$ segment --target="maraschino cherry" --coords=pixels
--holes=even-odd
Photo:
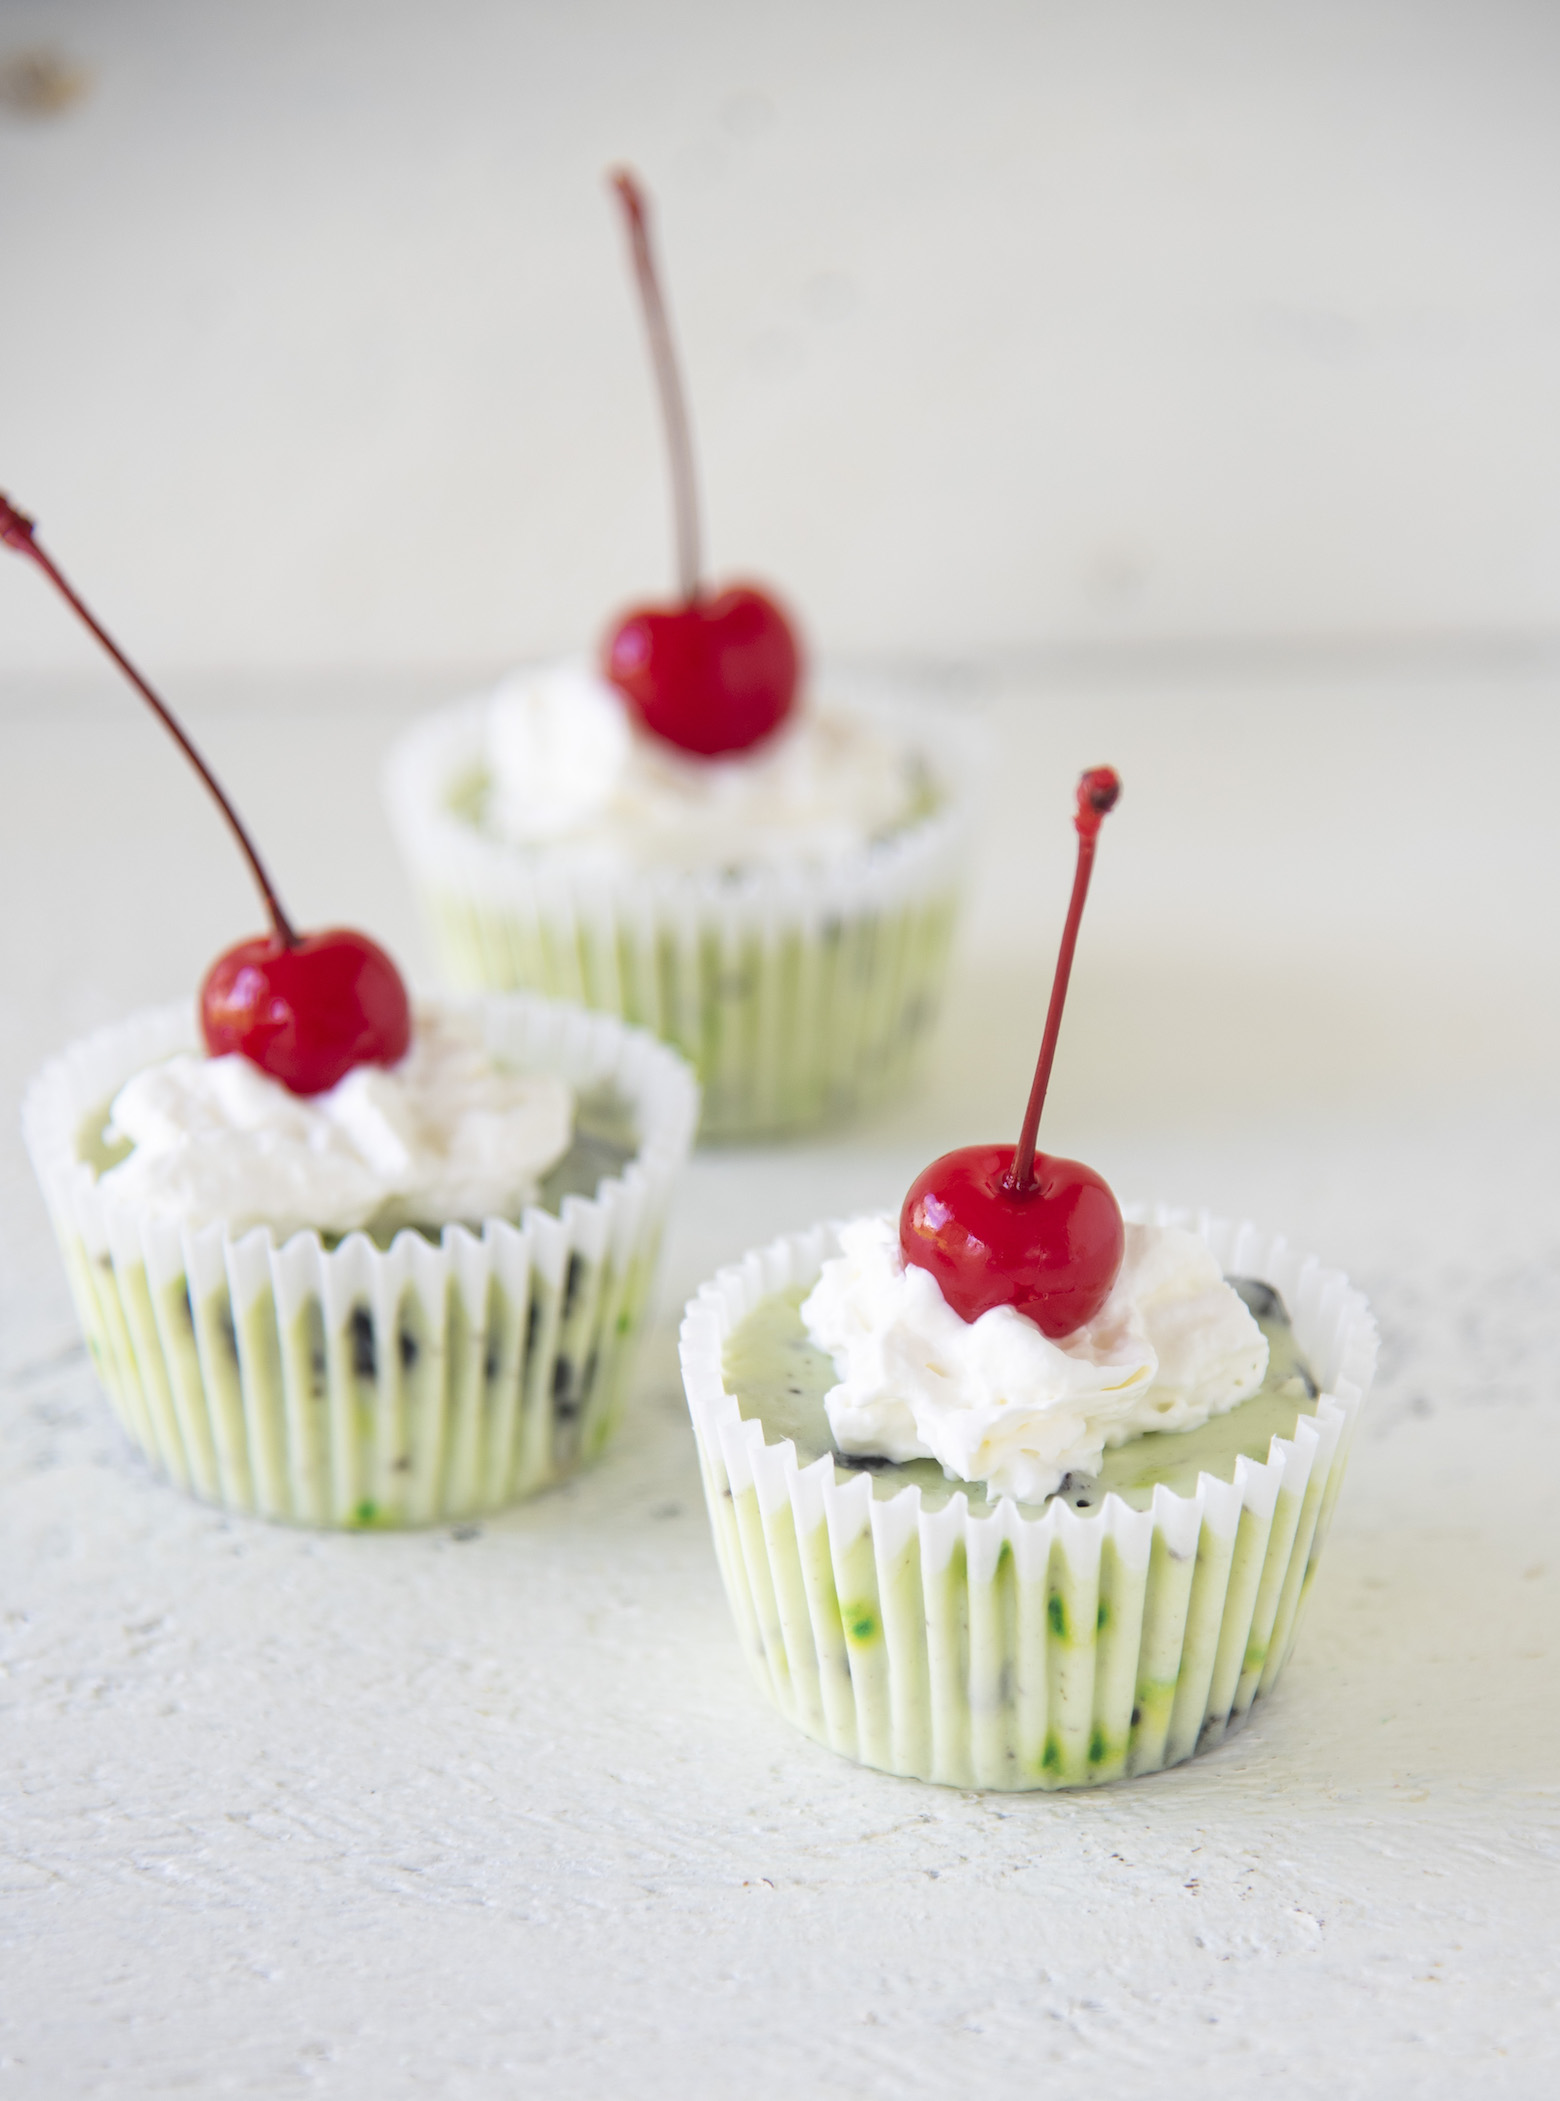
[[[1018,1146],[986,1145],[956,1149],[933,1162],[912,1185],[901,1208],[900,1239],[904,1259],[931,1272],[952,1308],[971,1323],[996,1305],[1011,1305],[1056,1340],[1092,1320],[1110,1293],[1124,1257],[1124,1227],[1117,1200],[1100,1175],[1080,1162],[1035,1152],[1036,1135],[1050,1076],[1100,823],[1119,798],[1121,782],[1112,768],[1098,767],[1083,773],[1077,791],[1078,854],[1073,889],[1057,961],[1043,1041]]]
[[[80,599],[37,540],[34,522],[0,494],[0,539],[40,567],[169,730],[221,808],[259,886],[272,926],[271,934],[243,942],[219,957],[206,975],[200,995],[201,1032],[212,1057],[238,1051],[297,1095],[312,1095],[330,1089],[356,1065],[393,1065],[404,1056],[410,1044],[411,1018],[406,988],[390,957],[364,934],[344,928],[300,936],[291,924],[253,844],[228,797],[175,717]]]
[[[625,212],[670,452],[681,602],[673,607],[639,607],[622,616],[605,637],[602,668],[645,728],[680,749],[708,756],[746,749],[777,730],[792,708],[800,676],[801,655],[793,626],[771,597],[751,585],[733,585],[707,596],[700,580],[700,535],[690,428],[667,313],[650,244],[646,195],[634,174],[620,169],[610,178]]]

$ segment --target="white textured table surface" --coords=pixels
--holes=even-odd
[[[341,1539],[231,1519],[180,1498],[131,1455],[92,1382],[8,1112],[3,1161],[3,1812],[0,2096],[214,2093],[856,2096],[1236,2092],[1540,2096],[1560,2071],[1560,1686],[1556,1675],[1560,1133],[1549,1105],[1560,961],[1552,913],[1560,846],[1521,788],[1560,761],[1554,673],[1541,666],[1420,667],[1412,674],[1306,673],[998,692],[993,709],[1004,765],[950,1026],[918,1098],[833,1144],[698,1159],[678,1205],[657,1332],[622,1437],[592,1477],[477,1529]],[[1170,1775],[1085,1796],[962,1795],[858,1771],[786,1730],[746,1681],[720,1595],[671,1353],[674,1308],[719,1260],[817,1214],[891,1202],[934,1149],[1008,1128],[1020,1105],[1066,873],[1066,783],[1079,764],[1108,756],[1129,782],[1106,848],[1059,1079],[1053,1142],[1095,1160],[1122,1191],[1204,1202],[1286,1226],[1372,1292],[1384,1330],[1383,1369],[1296,1657],[1276,1696],[1235,1743]],[[69,1034],[183,985],[254,917],[215,827],[127,696],[15,686],[0,711],[5,1095]],[[377,752],[418,698],[295,686],[265,697],[211,683],[191,710],[306,920],[357,917],[422,959],[374,805]]]

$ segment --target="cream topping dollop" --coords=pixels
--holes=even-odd
[[[1128,1223],[1122,1271],[1100,1313],[1087,1325],[1055,1342],[1011,1306],[995,1307],[968,1323],[949,1305],[929,1271],[903,1261],[896,1224],[887,1217],[866,1217],[841,1229],[841,1255],[826,1262],[800,1313],[812,1342],[832,1356],[839,1379],[824,1401],[836,1443],[845,1452],[894,1460],[935,1459],[950,1478],[985,1483],[992,1493],[1034,1503],[1055,1492],[1068,1472],[1094,1473],[1105,1449],[1144,1432],[1190,1430],[1257,1392],[1267,1369],[1268,1342],[1201,1237],[1189,1231]]]
[[[100,1176],[100,1189],[152,1216],[196,1227],[219,1221],[235,1232],[266,1224],[281,1238],[307,1226],[330,1234],[517,1216],[536,1193],[538,1179],[567,1150],[572,1138],[573,1096],[567,1084],[552,1074],[508,1070],[489,1054],[476,1018],[419,1006],[409,1053],[395,1067],[359,1066],[324,1094],[298,1097],[238,1053],[212,1058],[183,1053],[135,1074],[114,1097],[104,1138],[110,1146],[128,1141],[134,1150]]]
[[[922,792],[921,766],[914,753],[859,714],[834,708],[803,706],[773,735],[749,750],[710,758],[684,752],[636,726],[620,694],[581,659],[513,674],[487,704],[486,753],[490,778],[484,821],[500,838],[517,847],[567,848],[581,861],[703,869],[839,863],[913,816]]]

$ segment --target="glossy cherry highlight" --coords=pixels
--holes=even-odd
[[[290,946],[274,934],[242,942],[216,959],[201,986],[200,1009],[204,1040],[212,1056],[239,1051],[298,1095],[326,1092],[357,1065],[398,1063],[410,1046],[411,1016],[404,983],[389,956],[368,937],[351,929],[334,929],[297,938]]]
[[[1011,1305],[1055,1340],[1084,1325],[1099,1311],[1114,1284],[1124,1253],[1124,1225],[1114,1195],[1098,1173],[1079,1162],[1035,1152],[1038,1124],[1047,1091],[1100,824],[1120,796],[1120,779],[1110,768],[1093,768],[1079,781],[1075,819],[1078,851],[1074,883],[1057,962],[1040,1055],[1018,1144],[964,1147],[939,1158],[911,1185],[900,1214],[900,1241],[904,1259],[931,1272],[953,1309],[970,1322],[997,1305]]]
[[[745,749],[776,731],[792,709],[801,674],[801,653],[793,625],[773,598],[751,585],[729,586],[712,597],[703,591],[697,489],[689,418],[667,312],[649,236],[648,200],[635,175],[620,169],[610,178],[624,212],[657,383],[670,462],[681,603],[673,606],[646,606],[630,610],[607,632],[602,651],[603,674],[621,691],[643,728],[679,748],[708,757]]]
[[[37,540],[35,522],[0,494],[0,541],[34,561],[168,729],[216,801],[260,889],[273,932],[229,950],[210,968],[202,988],[200,1006],[203,1035],[211,1056],[239,1052],[295,1093],[306,1095],[325,1091],[359,1063],[394,1064],[405,1055],[411,1038],[410,1006],[405,986],[389,956],[366,936],[343,928],[300,937],[288,918],[253,841],[224,790],[177,719],[93,615]]]
[[[931,1272],[951,1307],[969,1322],[999,1304],[1011,1305],[1055,1340],[1090,1321],[1107,1297],[1122,1262],[1125,1234],[1119,1206],[1105,1181],[1083,1163],[1055,1156],[1036,1155],[1032,1183],[1019,1195],[1010,1186],[1015,1146],[1000,1144],[960,1148],[933,1162],[911,1186],[901,1212],[900,1233],[904,1257]]]
[[[626,614],[608,638],[604,660],[607,677],[622,691],[644,727],[680,748],[707,756],[745,749],[772,733],[784,719],[799,676],[799,656],[793,630],[773,600],[753,587],[738,585],[674,610],[646,608]]]

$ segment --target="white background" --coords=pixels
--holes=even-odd
[[[762,573],[789,591],[825,652],[954,654],[1122,639],[1552,634],[1560,623],[1560,276],[1552,234],[1560,204],[1560,12],[1537,0],[800,0],[781,6],[714,0],[276,0],[212,8],[187,0],[3,0],[4,46],[57,45],[92,75],[86,95],[55,121],[0,121],[0,480],[162,666],[470,664],[578,644],[616,604],[670,580],[661,455],[606,166],[627,158],[655,189],[708,491],[714,569]],[[0,574],[0,665],[71,665],[81,649],[18,576]]]
[[[0,1165],[0,2100],[197,2093],[405,2097],[1112,2095],[1548,2096],[1560,2069],[1560,1786],[1556,1039],[1560,1018],[1560,435],[1560,11],[1513,4],[663,5],[0,4],[0,59],[49,42],[90,73],[87,93],[53,120],[0,111],[0,481],[188,715],[257,830],[300,921],[368,924],[426,981],[430,964],[377,807],[377,769],[398,725],[519,655],[578,644],[671,572],[654,408],[602,168],[628,156],[654,185],[692,386],[717,573],[758,572],[787,589],[822,654],[904,664],[986,725],[997,753],[948,1019],[919,1092],[866,1125],[804,1146],[698,1158],[670,1233],[660,1322],[623,1438],[588,1479],[463,1537],[319,1538],[221,1517],[159,1485],[125,1447],[90,1376],[8,1107]],[[857,1771],[785,1731],[746,1683],[720,1598],[670,1346],[680,1298],[745,1246],[823,1214],[891,1203],[935,1150],[1010,1130],[1024,1096],[1068,874],[1070,778],[1101,759],[1127,777],[1102,850],[1047,1129],[1121,1189],[1255,1216],[1352,1271],[1380,1310],[1384,1366],[1290,1676],[1240,1740],[1173,1776],[1076,1799],[962,1796]],[[175,758],[34,574],[0,562],[0,1098],[83,1028],[182,989],[255,918],[242,872]]]

